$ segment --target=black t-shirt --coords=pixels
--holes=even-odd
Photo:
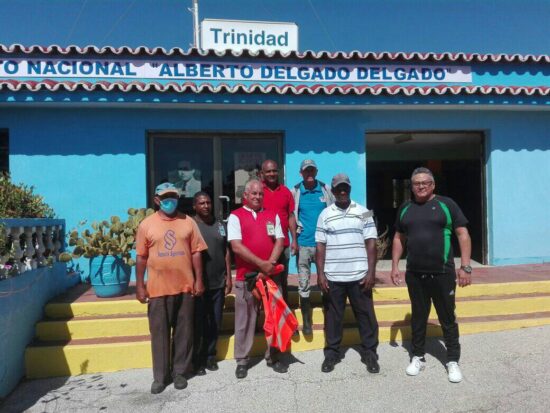
[[[209,249],[202,251],[203,271],[203,277],[205,288],[209,290],[223,288],[225,285],[226,272],[225,257],[227,246],[227,231],[222,223],[215,221],[211,224],[207,224],[201,221],[197,220],[198,227]]]
[[[405,234],[407,238],[407,271],[433,273],[443,273],[454,269],[454,256],[451,241],[452,234],[457,227],[466,227],[468,221],[456,203],[450,198],[437,195],[432,199],[422,204],[412,201],[407,201],[399,208],[395,226],[396,231]]]

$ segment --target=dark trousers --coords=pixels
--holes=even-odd
[[[279,279],[278,286],[283,296],[283,298],[289,307],[290,307],[288,299],[288,276],[290,256],[290,247],[285,247],[278,260],[278,263],[282,264],[285,268],[283,272],[279,274]]]
[[[196,368],[205,365],[207,358],[214,357],[215,359],[217,342],[222,323],[223,311],[225,300],[224,287],[218,289],[206,290],[204,294],[200,297],[195,297],[195,305],[194,356],[194,363]]]
[[[412,316],[411,320],[412,338],[412,351],[414,356],[422,357],[425,353],[425,343],[427,324],[430,312],[432,300],[442,329],[447,350],[447,361],[458,361],[460,357],[459,330],[456,320],[455,309],[456,276],[454,271],[444,274],[429,274],[415,273],[408,271],[405,276],[411,303]]]
[[[148,305],[148,314],[151,342],[154,380],[161,383],[169,383],[174,375],[181,374],[185,375],[191,371],[193,348],[193,324],[194,302],[193,296],[189,293],[151,298]]]
[[[336,282],[328,281],[329,286],[329,290],[328,294],[323,294],[323,303],[325,315],[325,327],[326,345],[324,349],[325,358],[339,359],[340,355],[339,351],[343,333],[343,323],[346,301],[348,297],[358,324],[361,340],[363,353],[371,351],[376,354],[378,343],[378,324],[374,309],[372,290],[364,292],[358,281],[352,282]]]

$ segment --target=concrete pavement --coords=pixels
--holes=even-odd
[[[67,412],[76,410],[80,412],[240,412],[357,412],[362,411],[387,412],[479,412],[550,411],[550,352],[547,347],[550,340],[550,325],[519,330],[480,334],[462,337],[462,368],[465,378],[461,384],[449,384],[443,364],[444,349],[437,338],[428,340],[427,368],[418,377],[407,377],[404,372],[408,362],[408,343],[382,344],[379,349],[381,373],[373,376],[367,372],[356,350],[348,348],[343,359],[331,374],[321,373],[320,368],[323,357],[321,350],[298,353],[290,359],[289,374],[278,374],[267,368],[264,362],[258,360],[246,379],[239,381],[234,376],[235,362],[231,360],[220,362],[220,371],[191,379],[187,389],[178,391],[170,385],[161,395],[150,395],[151,370],[145,369],[22,382],[0,407],[1,412]]]

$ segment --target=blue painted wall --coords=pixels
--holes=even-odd
[[[26,272],[19,276],[0,281],[0,340],[0,399],[8,395],[25,374],[25,365],[24,356],[26,347],[33,339],[35,335],[35,325],[43,316],[44,305],[52,298],[79,282],[80,278],[73,275],[68,277],[65,264],[58,263],[51,267],[45,267]]]
[[[10,167],[14,179],[34,186],[67,222],[67,228],[71,228],[84,218],[90,220],[104,218],[114,214],[124,214],[127,208],[144,206],[146,201],[146,130],[164,130],[283,131],[285,136],[286,164],[286,183],[293,186],[300,178],[298,171],[301,160],[307,157],[315,158],[319,166],[319,179],[327,181],[337,172],[349,173],[353,186],[352,197],[362,203],[366,203],[365,144],[365,131],[421,130],[425,131],[468,130],[485,132],[487,137],[487,210],[489,261],[495,265],[550,261],[550,221],[546,210],[550,200],[550,191],[545,190],[550,179],[550,113],[545,111],[425,110],[276,111],[234,110],[144,109],[114,108],[105,109],[83,108],[4,108],[0,113],[0,127],[10,129]]]

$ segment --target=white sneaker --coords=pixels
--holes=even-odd
[[[406,374],[410,376],[415,376],[419,374],[422,370],[424,370],[426,362],[425,361],[423,357],[414,356],[406,370]]]
[[[453,383],[458,383],[462,381],[463,380],[463,376],[460,369],[458,363],[453,361],[454,362],[449,362],[446,364],[447,368],[448,376],[449,381]]]

